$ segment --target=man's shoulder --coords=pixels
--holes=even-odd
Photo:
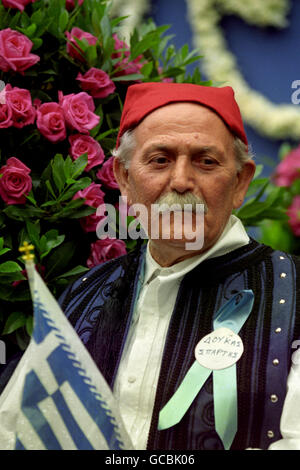
[[[113,259],[92,268],[77,279],[71,284],[67,288],[60,297],[59,302],[63,308],[72,300],[79,299],[87,295],[88,293],[97,289],[102,289],[107,285],[109,285],[123,275],[132,264],[134,260],[138,263],[141,256],[140,250],[137,250],[130,253]]]
[[[91,268],[87,271],[81,276],[73,282],[71,286],[72,290],[76,289],[78,287],[83,284],[87,285],[91,283],[97,282],[101,282],[102,279],[108,277],[106,276],[113,273],[116,271],[120,270],[120,268],[124,262],[124,259],[128,257],[128,254],[113,259],[105,262]]]
[[[288,260],[294,264],[299,268],[300,264],[300,255],[277,249],[272,249],[271,247],[270,254],[270,255],[273,261],[277,264],[277,263],[282,264],[283,261]]]
[[[256,242],[256,247],[268,248],[265,252],[261,250],[264,255],[260,261],[265,265],[266,274],[268,278],[272,275],[274,284],[279,288],[282,284],[287,290],[293,289],[300,290],[300,256],[296,254],[287,252],[279,249],[275,249],[261,243]],[[261,264],[258,262],[258,268],[261,269]],[[282,281],[286,281],[283,284]],[[279,279],[278,287],[277,285]]]

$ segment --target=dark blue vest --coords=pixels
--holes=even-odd
[[[194,349],[199,340],[212,330],[212,319],[219,308],[234,294],[243,289],[252,289],[255,299],[252,312],[240,332],[244,345],[244,353],[237,365],[238,387],[238,430],[231,449],[244,449],[248,447],[267,449],[271,443],[281,438],[279,426],[286,390],[286,382],[291,363],[292,341],[300,336],[300,287],[295,275],[300,266],[299,259],[287,254],[273,250],[252,240],[250,244],[226,255],[205,261],[185,276],[180,286],[169,328],[165,346],[148,443],[148,449],[208,450],[223,449],[223,445],[215,431],[214,422],[212,379],[208,379],[181,422],[169,429],[162,431],[157,430],[159,412],[176,390],[194,361]],[[64,311],[91,353],[109,384],[113,386],[129,327],[137,291],[143,254],[136,253],[120,258],[93,269],[72,285],[61,300]]]

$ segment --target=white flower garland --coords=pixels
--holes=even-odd
[[[240,16],[249,23],[263,26],[272,25],[278,27],[283,27],[287,26],[286,15],[290,6],[289,0],[252,0],[247,3],[243,0],[187,0],[189,20],[193,31],[194,46],[205,55],[201,61],[205,73],[214,82],[232,86],[235,90],[236,98],[240,107],[243,119],[259,133],[273,139],[300,139],[300,109],[292,104],[275,104],[259,93],[250,88],[240,72],[234,55],[229,52],[222,30],[218,25],[223,13],[232,13]],[[142,21],[144,13],[151,10],[150,0],[126,0],[126,14],[132,15],[129,28],[127,25],[127,32]],[[115,4],[121,4],[121,0],[115,0]]]

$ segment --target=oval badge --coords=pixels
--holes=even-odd
[[[224,327],[222,327],[215,330],[201,339],[195,349],[195,359],[203,366],[212,370],[221,370],[230,367],[238,361],[243,353],[244,349],[243,343],[240,337],[231,330]]]

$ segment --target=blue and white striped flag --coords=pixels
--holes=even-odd
[[[110,389],[88,352],[35,269],[32,261],[27,261],[26,265],[34,307],[34,331],[29,345],[9,382],[0,397],[0,450],[22,449],[31,450],[107,450],[132,449],[132,445],[122,422],[117,405]]]

